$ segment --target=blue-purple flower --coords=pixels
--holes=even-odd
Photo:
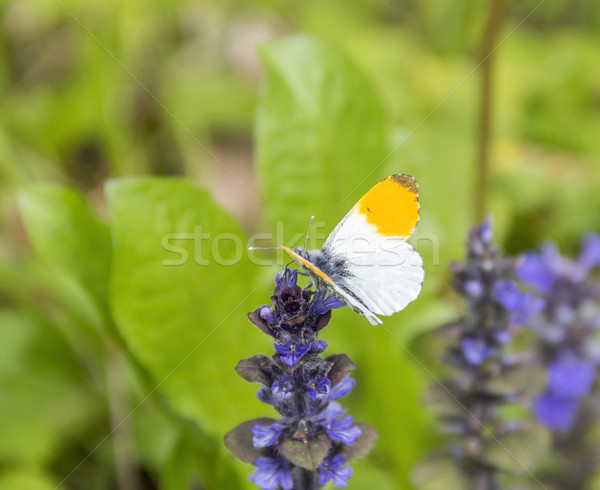
[[[302,345],[292,341],[287,342],[284,346],[275,343],[274,345],[277,352],[281,356],[280,359],[283,363],[291,367],[298,363],[302,357],[310,351],[317,353],[323,352],[327,347],[327,343],[321,340],[317,340],[306,345]]]
[[[251,431],[253,435],[253,439],[252,441],[255,448],[262,448],[274,445],[277,441],[282,430],[286,428],[286,426],[278,423],[267,425],[254,425]]]
[[[326,296],[328,290],[322,289],[318,289],[315,293],[312,298],[309,307],[309,315],[320,315],[324,314],[328,311],[334,309],[340,308],[345,306],[345,302],[340,299],[332,294]]]
[[[548,366],[548,389],[555,397],[572,398],[581,398],[589,394],[596,379],[597,375],[597,367],[592,363],[583,359],[580,359],[571,354],[567,353],[554,361]]]
[[[328,397],[331,387],[331,383],[329,379],[325,377],[323,377],[317,380],[314,379],[309,381],[307,385],[307,395],[313,400],[321,400]]]
[[[527,322],[532,315],[539,312],[544,308],[545,302],[542,298],[537,297],[535,294],[526,292],[520,290],[516,282],[508,280],[501,280],[496,282],[495,286],[496,298],[504,307],[509,312],[511,323],[517,325],[521,325]]]
[[[277,274],[275,280],[277,286],[281,292],[286,288],[290,287],[291,288],[295,287],[297,283],[297,279],[298,271],[293,269],[287,268]]]
[[[305,354],[311,350],[312,344],[305,345],[301,345],[293,341],[289,341],[286,345],[283,346],[276,343],[274,345],[277,352],[281,355],[280,360],[287,365],[291,367],[298,363],[298,362]]]
[[[324,414],[324,418],[320,422],[331,439],[335,441],[339,441],[347,445],[353,445],[355,441],[361,435],[361,431],[359,427],[353,426],[354,420],[352,416],[347,416],[342,418],[338,418],[346,412],[335,402],[331,402]]]
[[[291,398],[293,391],[293,387],[290,381],[274,381],[271,387],[271,391],[274,397],[280,400],[285,400]]]
[[[276,318],[275,313],[273,309],[270,305],[263,305],[260,309],[259,315],[261,319],[262,319],[270,323],[274,323],[276,322]]]
[[[277,490],[280,486],[285,490],[291,490],[293,487],[293,482],[289,467],[289,463],[284,459],[277,459],[265,457],[260,457],[255,462],[256,469],[254,474],[250,478],[255,484],[265,490]]]
[[[461,348],[464,356],[468,363],[475,366],[482,364],[485,359],[493,354],[494,350],[485,340],[471,337],[464,337],[461,342]]]
[[[536,418],[540,423],[552,431],[563,432],[568,430],[573,426],[579,407],[579,400],[572,398],[565,398],[557,397],[550,393],[546,393],[537,397],[534,402],[533,411]]]
[[[543,293],[549,291],[552,287],[555,280],[555,276],[552,267],[550,254],[543,255],[535,253],[527,253],[522,256],[516,268],[515,273],[517,277],[522,283],[531,287]]]
[[[323,485],[332,480],[333,484],[336,488],[347,488],[349,480],[353,473],[353,469],[349,466],[347,466],[343,456],[341,455],[337,455],[332,458],[324,460],[319,468],[320,472],[319,480],[319,484]]]

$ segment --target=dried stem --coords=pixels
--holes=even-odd
[[[487,211],[487,198],[489,183],[489,168],[490,138],[492,114],[493,80],[495,55],[494,51],[497,46],[497,40],[502,21],[503,0],[490,0],[489,7],[489,15],[482,41],[481,66],[481,83],[479,125],[480,130],[479,137],[476,188],[476,200],[475,204],[476,220],[481,222]]]

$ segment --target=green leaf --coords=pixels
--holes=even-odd
[[[256,449],[252,443],[253,437],[251,430],[255,425],[270,425],[276,422],[274,419],[262,417],[244,422],[236,427],[226,434],[224,441],[225,445],[234,456],[243,461],[253,465],[257,458],[269,455],[269,451],[265,449]]]
[[[295,465],[309,470],[314,471],[318,468],[323,460],[326,456],[331,446],[331,440],[326,434],[322,433],[305,442],[301,440],[285,439],[280,442],[278,447],[282,455]]]
[[[287,239],[294,233],[302,235],[312,214],[316,216],[314,236],[323,231],[320,222],[325,221],[327,230],[332,230],[333,226],[368,188],[385,176],[380,172],[368,175],[386,157],[387,122],[375,91],[362,72],[335,47],[315,37],[307,35],[295,35],[267,43],[260,51],[265,70],[264,81],[259,101],[256,123],[256,144],[258,175],[269,217],[272,223],[285,222]]]
[[[212,201],[208,193],[182,180],[154,178],[134,178],[113,181],[106,187],[112,222],[114,249],[110,290],[110,301],[117,328],[134,356],[150,373],[157,387],[177,413],[202,425],[203,429],[221,439],[223,433],[234,425],[236,420],[264,412],[255,395],[256,388],[239,379],[234,370],[238,360],[261,351],[261,334],[246,320],[247,300],[252,294],[247,260],[238,260],[245,246],[244,235],[238,224]]]
[[[38,255],[48,263],[70,274],[85,287],[87,291],[103,303],[106,298],[109,273],[111,246],[109,227],[98,220],[89,208],[82,195],[75,190],[53,185],[39,185],[18,193],[19,205],[29,237]]]

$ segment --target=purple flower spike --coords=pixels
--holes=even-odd
[[[254,474],[250,478],[255,484],[265,490],[276,490],[280,486],[285,490],[291,490],[293,487],[293,481],[289,469],[289,465],[287,461],[282,459],[276,459],[264,457],[260,457],[255,461],[256,469]]]
[[[299,360],[311,349],[312,343],[307,345],[300,345],[295,342],[291,341],[284,346],[282,346],[276,343],[274,345],[277,351],[281,356],[280,358],[282,362],[291,367],[298,363]]]
[[[293,388],[292,384],[288,381],[281,382],[279,381],[274,381],[271,387],[271,390],[274,397],[279,400],[283,400],[290,399],[293,393]]]
[[[295,287],[297,283],[297,279],[298,271],[287,268],[277,274],[275,280],[278,288],[281,292],[287,287]]]
[[[536,419],[544,426],[551,430],[560,432],[569,430],[573,426],[579,407],[579,401],[572,398],[559,398],[547,393],[538,397],[534,403],[533,409]]]
[[[345,466],[345,461],[343,455],[338,455],[328,460],[324,460],[321,464],[320,469],[319,484],[324,485],[330,480],[333,480],[333,485],[337,488],[347,488],[349,480],[353,473],[353,469],[349,466]]]
[[[269,425],[254,425],[251,431],[253,435],[253,446],[256,448],[262,448],[274,445],[277,441],[281,432],[286,426],[278,423],[276,423]]]
[[[483,363],[483,361],[493,353],[492,349],[483,339],[476,339],[469,337],[464,337],[461,342],[461,346],[465,359],[472,365],[477,366]]]
[[[560,398],[581,398],[588,395],[596,379],[597,373],[596,367],[592,363],[576,357],[572,355],[565,355],[551,364],[548,371],[549,381],[548,387],[553,396]]]
[[[349,394],[353,389],[357,381],[349,376],[346,376],[344,379],[332,388],[329,395],[327,399],[330,400],[341,398]]]
[[[338,298],[332,294],[326,297],[327,290],[321,289],[316,291],[310,303],[309,312],[310,315],[321,315],[326,313],[327,311],[345,306],[345,302]]]
[[[587,270],[589,270],[596,266],[600,265],[600,235],[594,234],[589,234],[584,239],[582,249],[578,259],[579,264]]]
[[[311,380],[307,385],[308,389],[306,394],[313,400],[320,400],[326,398],[330,394],[331,384],[330,379],[324,377],[317,380]]]
[[[337,420],[327,420],[322,424],[325,430],[332,440],[339,441],[349,446],[353,445],[355,441],[361,434],[360,428],[353,426],[354,420],[352,416],[348,416]]]

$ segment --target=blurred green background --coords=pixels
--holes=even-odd
[[[275,258],[265,253],[249,256],[238,247],[256,233],[275,233],[256,244],[290,243],[314,214],[326,234],[368,188],[391,173],[412,173],[420,183],[421,219],[414,241],[424,257],[427,273],[423,295],[403,312],[385,322],[400,344],[349,311],[336,312],[324,336],[333,352],[345,352],[358,363],[357,388],[345,402],[356,419],[376,426],[381,440],[367,459],[357,462],[351,488],[410,489],[411,468],[424,453],[436,447],[435,421],[422,400],[437,362],[420,341],[432,328],[458,315],[463,307],[448,290],[446,264],[462,258],[466,229],[474,221],[480,93],[479,63],[489,4],[471,0],[246,1],[130,0],[91,2],[68,0],[1,0],[0,9],[0,489],[118,489],[256,488],[246,480],[251,468],[230,456],[221,444],[224,433],[247,418],[275,415],[255,398],[256,389],[237,377],[233,369],[239,359],[272,351],[271,340],[249,324],[245,313],[267,302],[278,266],[257,266],[251,259]],[[549,237],[568,250],[576,248],[581,232],[598,229],[600,210],[600,4],[593,0],[512,0],[505,3],[495,60],[490,185],[483,190],[495,219],[498,241],[513,254]],[[182,266],[164,266],[163,260],[175,257],[162,246],[165,235],[196,232],[198,226],[209,235],[229,234],[230,240],[204,242],[202,253],[211,265],[199,265],[193,240],[174,240],[190,257]],[[232,264],[219,266],[216,255]]]

